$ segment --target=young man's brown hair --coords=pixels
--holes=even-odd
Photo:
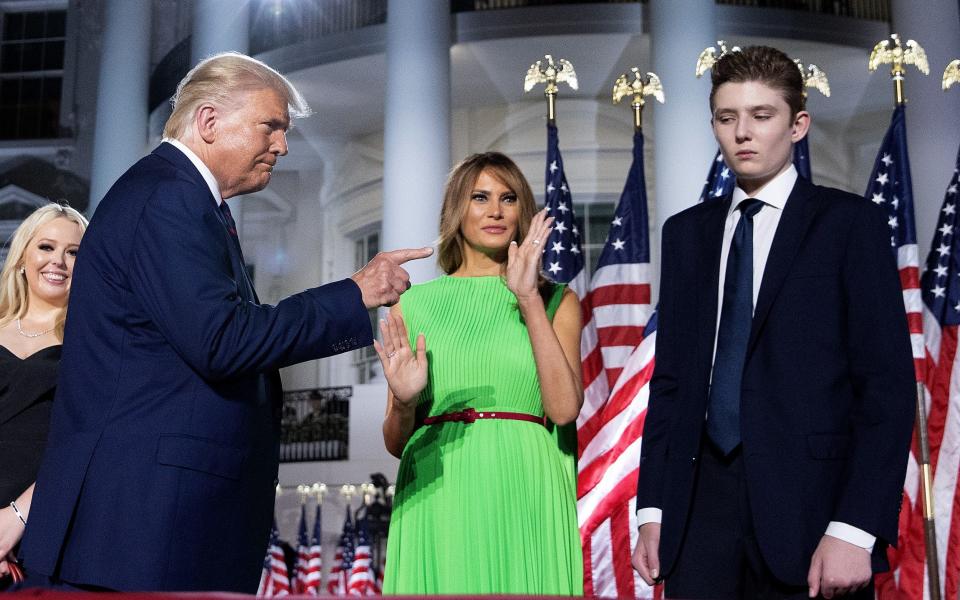
[[[729,52],[717,60],[711,71],[712,87],[710,97],[711,112],[714,108],[714,97],[718,88],[727,82],[740,83],[757,81],[779,91],[790,108],[792,116],[805,109],[805,98],[803,94],[804,82],[799,68],[788,56],[778,49],[766,46],[750,46],[739,51]]]

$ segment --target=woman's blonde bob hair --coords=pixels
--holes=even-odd
[[[487,152],[469,156],[453,168],[448,177],[445,188],[440,220],[440,233],[438,243],[438,264],[445,273],[451,274],[461,267],[464,259],[464,247],[465,241],[461,232],[461,224],[468,208],[471,194],[481,173],[486,171],[517,195],[519,214],[515,240],[519,243],[525,238],[531,221],[537,210],[532,190],[526,178],[514,162],[504,154],[497,152]]]
[[[50,203],[39,208],[26,218],[15,231],[9,243],[9,250],[0,275],[0,327],[16,319],[25,316],[28,306],[28,287],[26,276],[19,271],[24,265],[24,256],[27,248],[41,227],[55,219],[64,218],[78,225],[82,236],[89,222],[82,214],[73,208],[54,203]],[[63,327],[66,316],[66,306],[56,320],[55,333],[59,340],[63,340]]]
[[[163,134],[165,138],[180,139],[186,132],[199,107],[206,103],[229,107],[236,106],[239,100],[238,96],[244,92],[267,88],[275,91],[287,101],[290,118],[307,117],[311,112],[309,106],[297,89],[282,75],[261,61],[236,52],[227,52],[211,56],[198,63],[180,82],[171,101],[173,110],[165,125]]]

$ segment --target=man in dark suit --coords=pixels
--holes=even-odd
[[[224,199],[264,189],[279,157],[287,154],[286,134],[291,118],[310,111],[296,89],[276,71],[250,57],[229,53],[202,61],[180,82],[163,143],[116,181],[99,206],[77,260],[60,375],[49,439],[28,520],[21,556],[31,577],[81,589],[156,590],[227,590],[252,593],[256,590],[271,523],[278,466],[281,389],[278,368],[359,348],[372,342],[367,308],[394,303],[410,284],[400,262],[430,255],[430,248],[383,253],[351,278],[297,293],[273,306],[260,303],[245,269],[235,225]]]
[[[656,363],[642,445],[637,498],[639,537],[632,564],[649,584],[664,576],[669,598],[797,598],[846,594],[872,598],[871,572],[886,569],[885,548],[896,541],[898,512],[913,420],[914,374],[903,300],[886,222],[877,206],[849,193],[816,186],[798,176],[792,164],[792,146],[807,133],[810,117],[803,109],[803,80],[795,64],[778,49],[754,47],[724,55],[713,67],[712,124],[726,163],[736,173],[738,188],[726,199],[706,202],[669,218],[662,231],[662,267]]]

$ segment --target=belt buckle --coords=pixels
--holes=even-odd
[[[474,423],[477,419],[477,413],[475,409],[471,408],[467,408],[460,412],[459,416],[461,420],[465,423],[470,424]]]

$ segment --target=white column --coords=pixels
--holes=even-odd
[[[655,181],[658,232],[667,218],[697,202],[717,147],[710,125],[709,95],[710,91],[710,72],[698,80],[694,74],[697,57],[704,48],[716,45],[715,5],[713,0],[650,0],[649,7],[653,71],[659,75],[665,89],[666,103],[653,105]]]
[[[389,0],[387,18],[384,154],[384,178],[382,240],[381,247],[385,250],[427,246],[437,238],[443,187],[450,165],[450,68],[451,20],[449,3],[432,0]],[[426,281],[438,275],[435,260],[431,258],[407,263],[406,267],[414,283]]]
[[[695,77],[696,59],[705,47],[716,45],[717,38],[714,0],[650,0],[649,7],[652,69],[662,79],[667,103],[651,105],[653,116],[654,180],[656,229],[652,238],[652,253],[656,265],[660,262],[660,235],[664,222],[671,216],[697,202],[717,148],[710,124],[709,94],[711,86],[709,71],[700,80]]]
[[[960,20],[957,0],[927,0],[921,9],[916,2],[905,0],[893,0],[892,5],[893,31],[899,34],[904,42],[908,39],[915,39],[926,51],[931,73],[924,77],[914,66],[908,66],[904,93],[908,101],[906,120],[920,258],[922,265],[930,245],[948,182],[953,171],[960,141],[960,127],[956,124],[960,112],[960,90],[956,85],[947,92],[941,90],[942,73],[949,61],[960,58]],[[892,107],[893,95],[891,83],[890,90]]]
[[[150,70],[151,19],[151,2],[107,0],[103,13],[106,20],[103,32],[101,62],[98,85],[97,116],[94,134],[90,197],[88,214],[93,215],[97,205],[116,180],[135,162],[144,155],[148,137],[148,89]]]
[[[226,51],[233,51],[247,53],[249,48],[249,25],[250,19],[249,0],[193,0],[193,22],[191,48],[191,59],[193,64],[211,55]]]
[[[249,0],[193,0],[193,21],[191,47],[191,66],[214,54],[227,51],[234,51],[246,54],[249,50],[249,33],[250,13]],[[238,196],[229,201],[231,212],[237,225],[239,235],[243,236],[243,196]]]

